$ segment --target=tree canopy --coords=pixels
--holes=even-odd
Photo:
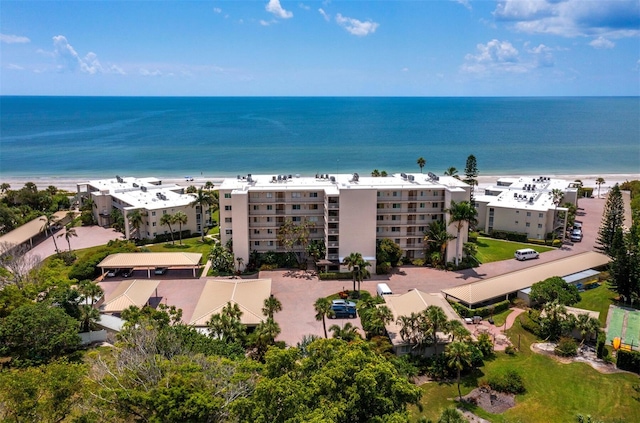
[[[556,276],[534,284],[531,288],[530,298],[532,302],[544,304],[557,300],[560,304],[569,306],[575,304],[580,301],[581,298],[578,290],[576,286],[568,283],[563,279]]]

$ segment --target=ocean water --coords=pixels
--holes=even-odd
[[[425,170],[440,174],[453,165],[463,174],[467,155],[475,154],[480,174],[491,175],[520,174],[571,174],[640,173],[640,101],[639,97],[587,98],[296,98],[64,97],[24,97],[2,96],[0,100],[0,177],[68,177],[89,178],[119,175],[173,177],[211,175],[262,174],[369,173],[374,169],[396,172],[418,172],[417,157],[426,158]]]

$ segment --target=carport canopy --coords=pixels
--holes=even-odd
[[[194,278],[196,277],[196,270],[200,267],[201,253],[173,252],[141,252],[139,253],[119,253],[108,256],[97,265],[101,269],[103,277],[107,269],[147,269],[148,278],[151,278],[151,270],[157,268],[165,267],[171,269],[192,269]]]

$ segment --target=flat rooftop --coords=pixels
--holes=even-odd
[[[349,173],[350,174],[319,174],[314,176],[288,175],[247,175],[224,179],[220,187],[221,190],[238,190],[242,191],[253,190],[273,191],[300,190],[323,190],[327,192],[337,192],[342,189],[395,189],[404,190],[413,188],[418,189],[435,189],[462,190],[469,185],[457,179],[449,176],[439,176],[431,177],[427,174],[413,173],[406,174],[402,173],[391,174],[385,177],[378,177],[366,176]]]
[[[534,177],[527,176],[515,178],[511,177],[506,177],[498,179],[495,185],[485,187],[484,194],[478,193],[475,197],[476,201],[488,203],[488,206],[495,207],[516,208],[537,211],[545,211],[555,208],[555,204],[553,203],[552,192],[555,188],[565,192],[573,190],[578,191],[570,181],[542,176]],[[565,210],[561,207],[558,207],[559,210]]]

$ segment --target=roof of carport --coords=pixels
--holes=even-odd
[[[142,307],[146,304],[158,286],[160,281],[154,280],[126,280],[121,282],[117,288],[105,299],[105,303],[101,306],[100,311],[104,313],[117,313],[127,309],[131,306]]]
[[[611,260],[605,255],[594,252],[585,252],[573,256],[523,269],[480,281],[448,289],[442,290],[446,297],[452,297],[466,304],[473,305],[481,303],[530,287],[535,283],[556,276],[564,276],[576,273],[587,269],[606,265]]]
[[[143,267],[147,268],[160,267],[192,267],[199,266],[202,255],[201,253],[171,252],[142,252],[138,253],[119,253],[108,256],[97,265],[101,268],[128,268]]]

